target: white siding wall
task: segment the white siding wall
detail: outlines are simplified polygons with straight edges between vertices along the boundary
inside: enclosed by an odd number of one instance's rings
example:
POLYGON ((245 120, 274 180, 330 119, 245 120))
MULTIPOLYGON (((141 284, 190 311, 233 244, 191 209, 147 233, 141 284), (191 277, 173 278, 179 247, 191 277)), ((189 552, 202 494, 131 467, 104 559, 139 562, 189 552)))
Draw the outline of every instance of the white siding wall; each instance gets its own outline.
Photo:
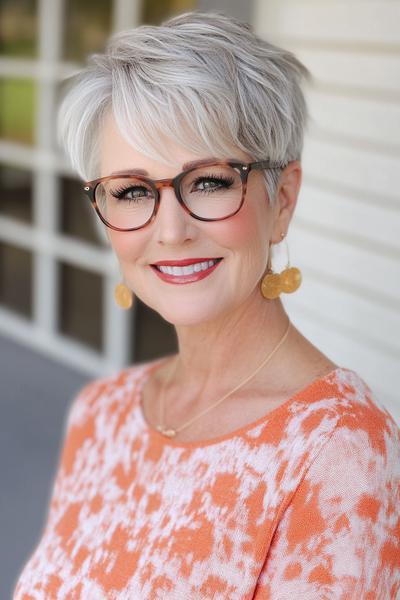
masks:
POLYGON ((400 365, 400 1, 393 0, 256 0, 253 18, 256 31, 268 40, 293 51, 312 73, 314 81, 307 91, 311 120, 306 139, 303 158, 304 178, 295 216, 288 235, 291 263, 303 271, 303 286, 292 296, 285 296, 285 304, 293 321, 308 338, 339 364, 357 370, 400 424, 400 397, 398 387, 400 365))

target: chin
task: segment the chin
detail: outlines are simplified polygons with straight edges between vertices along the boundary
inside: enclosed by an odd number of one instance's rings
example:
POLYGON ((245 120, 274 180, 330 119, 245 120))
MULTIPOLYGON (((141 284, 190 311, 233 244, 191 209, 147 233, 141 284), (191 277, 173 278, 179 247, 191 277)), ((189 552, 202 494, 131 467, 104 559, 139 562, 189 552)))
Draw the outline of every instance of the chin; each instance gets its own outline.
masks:
POLYGON ((163 319, 175 326, 188 326, 199 325, 213 320, 218 317, 221 313, 216 309, 215 305, 212 307, 208 307, 203 304, 201 307, 192 305, 187 301, 180 302, 174 302, 174 304, 170 306, 152 306, 153 309, 160 314, 163 319))

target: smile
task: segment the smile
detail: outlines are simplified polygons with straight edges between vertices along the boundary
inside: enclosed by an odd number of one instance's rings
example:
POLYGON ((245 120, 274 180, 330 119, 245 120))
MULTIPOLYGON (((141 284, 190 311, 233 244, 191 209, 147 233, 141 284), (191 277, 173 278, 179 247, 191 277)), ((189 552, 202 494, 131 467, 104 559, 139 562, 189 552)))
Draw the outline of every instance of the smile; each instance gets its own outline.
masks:
POLYGON ((190 283, 201 280, 211 274, 222 260, 220 257, 219 259, 204 261, 187 265, 181 267, 177 266, 172 266, 160 265, 158 266, 150 265, 154 272, 164 281, 169 283, 180 284, 190 283))

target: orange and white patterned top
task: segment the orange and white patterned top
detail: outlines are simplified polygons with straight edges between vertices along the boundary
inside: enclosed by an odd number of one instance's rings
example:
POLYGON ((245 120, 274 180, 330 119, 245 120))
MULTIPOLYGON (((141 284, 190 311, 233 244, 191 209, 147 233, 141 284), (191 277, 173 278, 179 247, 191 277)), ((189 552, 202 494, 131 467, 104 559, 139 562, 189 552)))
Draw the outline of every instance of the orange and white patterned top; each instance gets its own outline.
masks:
POLYGON ((384 406, 377 403, 365 382, 352 370, 340 367, 314 382, 263 417, 231 433, 204 442, 182 442, 164 437, 147 423, 142 413, 140 391, 150 371, 160 365, 160 359, 132 366, 116 375, 89 383, 72 403, 65 426, 64 442, 45 523, 39 542, 15 584, 14 600, 161 600, 294 600, 395 600, 400 588, 400 430, 384 406))

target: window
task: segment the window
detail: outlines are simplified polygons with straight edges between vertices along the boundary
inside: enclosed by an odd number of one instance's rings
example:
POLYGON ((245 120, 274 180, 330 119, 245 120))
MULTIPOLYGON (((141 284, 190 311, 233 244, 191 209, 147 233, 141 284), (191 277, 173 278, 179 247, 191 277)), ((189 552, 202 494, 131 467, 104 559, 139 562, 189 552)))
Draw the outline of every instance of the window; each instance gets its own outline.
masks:
POLYGON ((59 326, 60 332, 91 347, 96 350, 101 351, 103 347, 102 316, 103 312, 103 289, 102 276, 65 263, 59 263, 59 326))
POLYGON ((0 241, 0 302, 8 308, 26 317, 32 317, 32 256, 30 252, 24 249, 4 243, 0 241))
POLYGON ((0 213, 12 218, 29 223, 32 223, 32 172, 19 168, 4 165, 0 165, 0 213))
POLYGON ((95 213, 87 196, 83 193, 81 181, 72 178, 64 177, 60 177, 61 189, 61 199, 59 228, 62 233, 81 239, 83 241, 97 245, 105 245, 105 241, 100 234, 102 227, 95 213))
POLYGON ((110 0, 84 0, 67 0, 65 12, 64 49, 64 56, 65 60, 83 62, 90 53, 101 50, 107 36, 111 30, 111 22, 112 6, 110 0))

